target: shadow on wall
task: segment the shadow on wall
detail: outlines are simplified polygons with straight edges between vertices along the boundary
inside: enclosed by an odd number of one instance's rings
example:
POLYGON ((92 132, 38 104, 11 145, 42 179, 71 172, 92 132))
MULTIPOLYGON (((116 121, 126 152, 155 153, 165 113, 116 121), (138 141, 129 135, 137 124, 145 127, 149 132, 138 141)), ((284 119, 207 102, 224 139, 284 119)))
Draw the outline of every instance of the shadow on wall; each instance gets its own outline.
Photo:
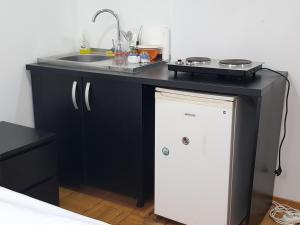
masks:
POLYGON ((90 46, 92 47, 103 48, 107 48, 109 49, 113 47, 113 43, 111 41, 111 45, 104 44, 106 39, 116 40, 117 38, 116 26, 114 25, 112 25, 106 28, 101 36, 98 36, 97 43, 96 41, 96 46, 90 46))
POLYGON ((15 112, 14 118, 16 123, 31 127, 34 127, 33 108, 32 98, 31 85, 31 79, 30 74, 27 70, 26 72, 24 67, 24 71, 22 74, 21 79, 19 83, 19 87, 16 89, 20 91, 19 92, 16 106, 16 114, 15 112), (30 101, 27 100, 29 99, 30 101))
POLYGON ((109 24, 105 23, 107 21, 99 19, 94 24, 91 19, 90 21, 86 21, 85 26, 79 31, 78 36, 77 44, 79 49, 81 41, 83 34, 87 40, 91 48, 107 48, 109 49, 112 48, 112 39, 116 40, 117 38, 117 29, 116 24, 110 21, 109 20, 109 24))

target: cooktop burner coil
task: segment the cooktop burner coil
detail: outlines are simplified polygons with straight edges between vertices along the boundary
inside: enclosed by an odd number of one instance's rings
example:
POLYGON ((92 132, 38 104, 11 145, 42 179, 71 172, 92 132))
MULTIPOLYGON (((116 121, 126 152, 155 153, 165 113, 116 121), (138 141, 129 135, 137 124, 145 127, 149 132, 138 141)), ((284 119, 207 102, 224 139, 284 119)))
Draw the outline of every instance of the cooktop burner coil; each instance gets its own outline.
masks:
POLYGON ((252 64, 252 61, 243 59, 226 59, 224 60, 220 60, 219 63, 223 65, 234 66, 240 66, 252 64))
POLYGON ((188 57, 190 58, 186 58, 186 61, 189 63, 203 63, 210 62, 211 60, 210 58, 206 57, 188 57))

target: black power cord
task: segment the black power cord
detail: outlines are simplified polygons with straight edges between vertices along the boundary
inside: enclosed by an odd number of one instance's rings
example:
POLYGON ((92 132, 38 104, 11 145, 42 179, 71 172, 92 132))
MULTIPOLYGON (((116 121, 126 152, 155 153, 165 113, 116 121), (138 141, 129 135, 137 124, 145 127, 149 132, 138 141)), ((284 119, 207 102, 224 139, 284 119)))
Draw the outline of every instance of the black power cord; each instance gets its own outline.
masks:
POLYGON ((284 131, 283 136, 280 142, 279 148, 278 161, 278 165, 277 169, 274 172, 276 176, 280 176, 282 172, 281 162, 281 158, 282 146, 286 137, 287 129, 287 125, 288 107, 288 103, 290 91, 290 82, 288 78, 283 74, 277 71, 267 68, 262 68, 262 70, 268 70, 277 74, 281 76, 286 80, 287 84, 287 90, 285 104, 286 104, 286 108, 284 120, 284 131))

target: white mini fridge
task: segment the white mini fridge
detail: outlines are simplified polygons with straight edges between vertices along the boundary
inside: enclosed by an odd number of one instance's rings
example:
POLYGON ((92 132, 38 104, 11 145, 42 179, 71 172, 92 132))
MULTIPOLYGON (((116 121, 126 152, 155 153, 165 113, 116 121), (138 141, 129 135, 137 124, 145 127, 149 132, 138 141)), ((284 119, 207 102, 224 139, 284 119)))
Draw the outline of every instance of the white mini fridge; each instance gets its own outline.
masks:
POLYGON ((238 178, 234 176, 233 170, 238 168, 238 164, 234 161, 235 147, 236 116, 238 108, 238 97, 224 96, 156 88, 155 98, 156 103, 155 116, 155 214, 189 225, 238 225, 246 215, 247 209, 247 202, 237 202, 233 207, 234 200, 233 186, 238 184, 238 178), (234 210, 243 206, 245 210, 234 210))

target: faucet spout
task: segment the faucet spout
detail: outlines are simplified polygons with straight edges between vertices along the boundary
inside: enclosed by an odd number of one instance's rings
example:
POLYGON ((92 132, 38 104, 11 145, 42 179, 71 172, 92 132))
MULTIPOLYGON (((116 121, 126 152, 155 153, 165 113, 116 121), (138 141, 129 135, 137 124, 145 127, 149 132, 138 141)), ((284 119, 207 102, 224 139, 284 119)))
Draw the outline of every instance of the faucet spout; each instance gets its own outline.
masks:
POLYGON ((108 9, 100 9, 102 10, 98 10, 95 14, 92 19, 92 23, 93 22, 95 23, 98 16, 103 13, 108 13, 114 16, 117 22, 117 38, 120 44, 121 40, 121 37, 120 22, 118 14, 113 11, 114 10, 108 9))

